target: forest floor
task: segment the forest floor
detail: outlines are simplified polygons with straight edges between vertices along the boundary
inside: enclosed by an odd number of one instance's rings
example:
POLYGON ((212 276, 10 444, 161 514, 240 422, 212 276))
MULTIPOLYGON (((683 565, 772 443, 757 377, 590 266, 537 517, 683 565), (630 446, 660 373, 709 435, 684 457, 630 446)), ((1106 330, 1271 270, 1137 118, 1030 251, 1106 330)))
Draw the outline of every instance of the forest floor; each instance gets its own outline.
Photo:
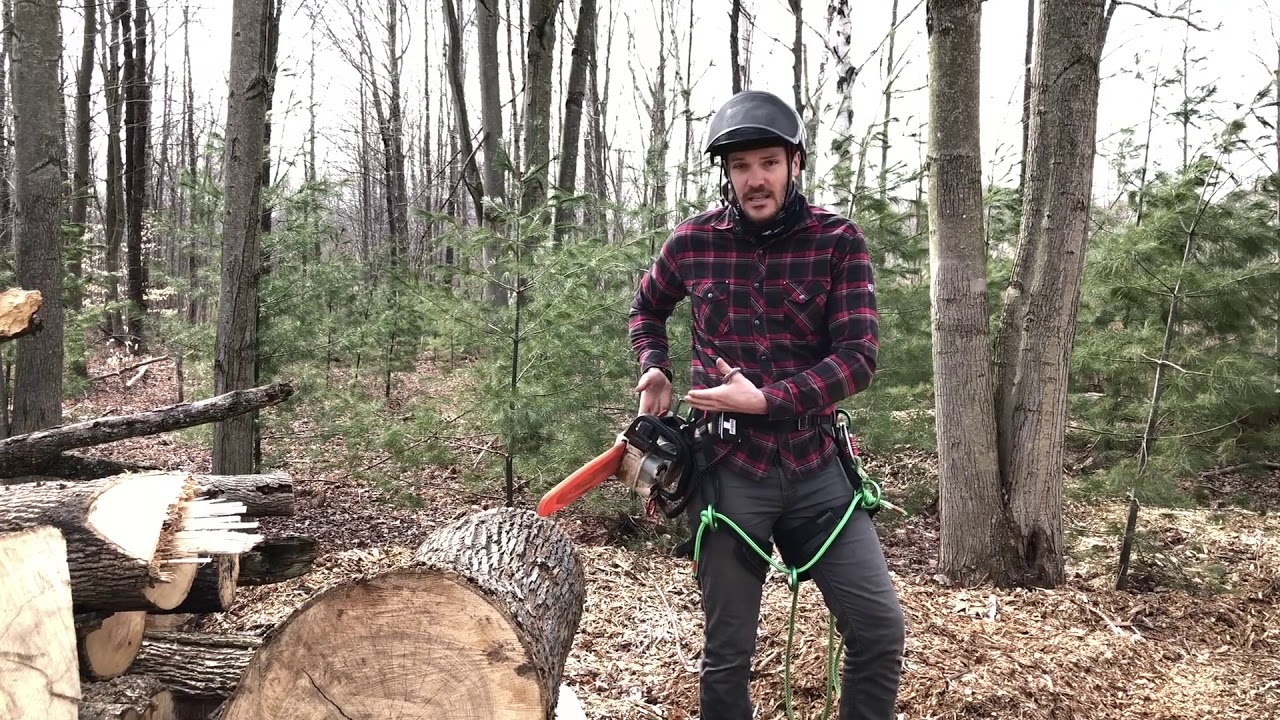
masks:
MULTIPOLYGON (((1259 512, 1222 506, 1192 510, 1143 507, 1130 592, 1111 589, 1127 507, 1120 501, 1066 504, 1069 582, 1054 591, 951 588, 937 572, 938 519, 929 515, 879 522, 885 552, 907 616, 908 638, 897 717, 903 720, 958 718, 1097 720, 1272 719, 1280 717, 1280 511, 1280 472, 1265 479, 1217 476, 1215 487, 1265 491, 1259 512)), ((588 603, 564 675, 591 719, 696 718, 701 611, 688 560, 671 558, 643 528, 625 541, 618 540, 617 517, 595 517, 570 509, 556 519, 579 545, 587 577, 588 603)), ((296 516, 262 519, 267 535, 306 534, 319 538, 321 554, 310 574, 278 585, 242 588, 230 612, 191 619, 188 630, 264 633, 310 597, 337 583, 405 563, 430 530, 495 502, 466 490, 453 467, 423 467, 400 476, 402 488, 422 499, 419 509, 391 500, 386 491, 352 478, 344 449, 309 447, 310 423, 299 420, 287 433, 274 430, 264 441, 264 453, 280 458, 295 482, 296 516)), ((801 586, 791 671, 796 718, 823 717, 828 615, 812 582, 801 586)), ((790 591, 775 572, 767 582, 752 689, 760 718, 785 719, 783 673, 790 591)), ((129 374, 97 381, 87 395, 67 402, 67 421, 161 407, 176 401, 174 368, 159 362, 132 388, 124 389, 129 374)), ((94 449, 97 454, 193 471, 207 471, 210 454, 197 438, 179 433, 120 442, 94 449)), ((925 454, 870 457, 869 470, 885 479, 886 496, 891 500, 912 482, 928 482, 937 468, 925 454)), ((414 376, 402 377, 395 392, 405 398, 442 388, 421 386, 442 375, 425 359, 414 376)), ((120 367, 120 359, 102 353, 90 361, 90 375, 120 367)))

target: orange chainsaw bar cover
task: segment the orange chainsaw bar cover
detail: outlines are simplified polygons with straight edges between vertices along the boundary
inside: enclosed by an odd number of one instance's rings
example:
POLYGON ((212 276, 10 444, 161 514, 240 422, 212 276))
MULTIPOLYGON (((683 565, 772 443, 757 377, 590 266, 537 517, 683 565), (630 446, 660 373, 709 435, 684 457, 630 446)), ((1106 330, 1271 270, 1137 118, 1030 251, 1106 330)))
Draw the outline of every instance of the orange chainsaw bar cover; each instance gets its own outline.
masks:
POLYGON ((625 440, 619 440, 615 445, 574 472, 546 493, 539 502, 537 513, 543 517, 547 517, 571 503, 618 472, 626 452, 627 444, 625 440))

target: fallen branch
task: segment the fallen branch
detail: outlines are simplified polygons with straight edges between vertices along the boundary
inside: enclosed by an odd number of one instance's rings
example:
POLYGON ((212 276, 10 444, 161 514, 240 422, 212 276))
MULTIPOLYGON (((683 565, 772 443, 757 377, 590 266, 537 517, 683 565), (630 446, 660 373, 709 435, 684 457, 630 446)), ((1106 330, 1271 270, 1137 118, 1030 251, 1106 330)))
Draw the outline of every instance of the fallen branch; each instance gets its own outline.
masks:
POLYGON ((28 476, 48 477, 70 480, 92 480, 126 473, 158 470, 160 468, 146 464, 125 462, 71 453, 62 453, 34 461, 14 460, 0 467, 0 486, 28 476))
POLYGON ((1270 470, 1280 470, 1280 462, 1262 461, 1255 461, 1201 472, 1200 477, 1209 477, 1218 476, 1247 469, 1260 468, 1270 470))
POLYGON ((171 359, 168 355, 152 358, 128 365, 113 371, 96 375, 90 377, 89 380, 94 381, 114 377, 151 364, 171 359))
POLYGON ((222 420, 282 402, 293 394, 293 388, 286 382, 239 391, 233 391, 201 401, 180 404, 132 415, 106 417, 74 424, 59 426, 0 440, 0 475, 6 475, 5 468, 16 461, 40 460, 67 450, 102 444, 135 437, 151 435, 222 420))

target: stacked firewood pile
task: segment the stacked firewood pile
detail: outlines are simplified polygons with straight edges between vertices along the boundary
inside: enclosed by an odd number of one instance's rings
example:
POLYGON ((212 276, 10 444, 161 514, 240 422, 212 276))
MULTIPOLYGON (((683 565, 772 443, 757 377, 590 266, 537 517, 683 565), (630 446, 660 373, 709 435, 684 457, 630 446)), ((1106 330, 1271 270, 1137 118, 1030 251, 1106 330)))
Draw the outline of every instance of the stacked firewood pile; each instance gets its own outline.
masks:
MULTIPOLYGON (((265 635, 216 635, 173 632, 167 618, 232 611, 238 586, 278 583, 307 574, 318 553, 314 537, 263 537, 257 518, 294 514, 293 482, 287 474, 220 476, 147 468, 74 453, 76 449, 218 421, 282 402, 294 393, 288 384, 275 384, 132 415, 100 418, 0 439, 0 718, 52 720, 248 720, 321 717, 382 718, 412 709, 415 717, 555 718, 561 676, 585 603, 584 572, 573 544, 556 526, 531 512, 505 508, 476 513, 427 536, 408 566, 342 583, 308 598, 289 618, 265 635)), ((35 303, 0 303, 0 341, 30 331, 35 303), (8 307, 26 308, 27 324, 5 317, 8 307)))

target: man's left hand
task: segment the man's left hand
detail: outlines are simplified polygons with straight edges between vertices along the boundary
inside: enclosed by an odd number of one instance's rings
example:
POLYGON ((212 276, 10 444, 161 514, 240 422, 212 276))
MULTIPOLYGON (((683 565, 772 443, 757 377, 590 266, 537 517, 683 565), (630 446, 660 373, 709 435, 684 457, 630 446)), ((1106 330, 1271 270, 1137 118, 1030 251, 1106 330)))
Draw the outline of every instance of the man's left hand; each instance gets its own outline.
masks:
POLYGON ((689 405, 699 410, 711 412, 728 412, 748 414, 767 414, 767 404, 765 394, 739 371, 734 371, 723 358, 716 358, 716 368, 722 376, 730 376, 727 381, 716 387, 689 391, 684 398, 689 405))

